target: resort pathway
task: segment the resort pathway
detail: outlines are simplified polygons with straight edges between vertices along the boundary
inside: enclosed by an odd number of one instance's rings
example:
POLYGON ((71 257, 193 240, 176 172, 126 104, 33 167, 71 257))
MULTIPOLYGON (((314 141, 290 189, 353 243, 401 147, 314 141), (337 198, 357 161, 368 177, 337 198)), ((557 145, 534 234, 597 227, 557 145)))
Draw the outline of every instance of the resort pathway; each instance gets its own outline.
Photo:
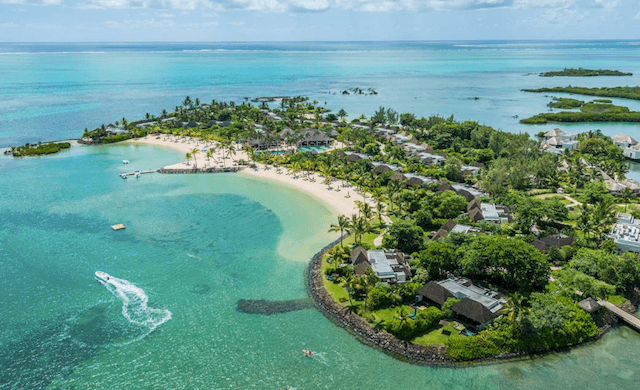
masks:
POLYGON ((388 228, 392 223, 391 219, 386 215, 382 215, 384 221, 387 226, 388 227, 384 229, 379 236, 374 239, 373 244, 377 247, 381 246, 382 244, 383 238, 386 233, 388 229, 388 228))
POLYGON ((610 302, 603 300, 598 300, 598 303, 602 306, 606 308, 617 316, 622 320, 629 326, 640 332, 640 318, 628 313, 621 309, 616 306, 610 302))
POLYGON ((563 197, 572 203, 569 204, 565 206, 568 208, 574 208, 578 206, 582 206, 583 203, 578 201, 574 199, 568 195, 567 194, 563 194, 563 197))

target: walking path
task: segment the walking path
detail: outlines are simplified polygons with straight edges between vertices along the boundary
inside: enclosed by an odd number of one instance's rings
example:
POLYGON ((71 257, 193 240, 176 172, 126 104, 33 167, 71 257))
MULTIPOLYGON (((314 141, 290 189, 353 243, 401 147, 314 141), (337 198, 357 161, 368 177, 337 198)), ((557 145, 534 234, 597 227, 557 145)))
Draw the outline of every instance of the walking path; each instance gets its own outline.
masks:
POLYGON ((606 308, 617 316, 622 320, 628 325, 636 330, 640 332, 640 318, 637 317, 624 311, 613 304, 607 301, 602 300, 598 300, 598 303, 602 306, 606 308))

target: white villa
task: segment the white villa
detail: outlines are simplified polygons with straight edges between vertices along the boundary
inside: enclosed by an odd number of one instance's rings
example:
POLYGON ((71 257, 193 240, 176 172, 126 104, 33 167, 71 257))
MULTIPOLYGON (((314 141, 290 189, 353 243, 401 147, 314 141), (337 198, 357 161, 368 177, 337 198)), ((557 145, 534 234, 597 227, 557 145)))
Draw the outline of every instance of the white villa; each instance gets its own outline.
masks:
POLYGON ((618 251, 623 252, 640 252, 640 221, 635 220, 633 216, 629 214, 624 214, 622 213, 617 216, 618 220, 613 226, 611 231, 608 236, 617 244, 618 251))

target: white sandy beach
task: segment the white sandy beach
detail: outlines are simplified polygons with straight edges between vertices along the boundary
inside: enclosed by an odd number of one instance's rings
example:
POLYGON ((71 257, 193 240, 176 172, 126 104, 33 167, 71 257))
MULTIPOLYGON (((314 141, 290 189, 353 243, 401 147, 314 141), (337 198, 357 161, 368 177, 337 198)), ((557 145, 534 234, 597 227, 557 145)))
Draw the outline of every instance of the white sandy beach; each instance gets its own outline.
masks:
MULTIPOLYGON (((363 197, 357 193, 354 187, 342 188, 342 181, 337 181, 331 184, 331 190, 318 175, 313 175, 317 181, 304 180, 300 173, 296 179, 290 174, 286 174, 286 169, 281 169, 279 174, 275 167, 266 168, 261 164, 256 164, 258 169, 246 168, 240 173, 276 181, 306 192, 318 198, 334 209, 336 213, 349 216, 358 213, 356 200, 362 201, 363 197)), ((185 138, 185 142, 180 141, 174 142, 177 138, 161 136, 158 140, 156 136, 148 135, 148 136, 126 142, 164 146, 186 154, 195 148, 200 149, 204 147, 204 143, 198 143, 195 139, 185 138)), ((205 153, 199 152, 196 157, 197 165, 201 168, 207 164, 205 153)), ((238 149, 233 159, 250 161, 246 153, 238 149)), ((193 159, 189 166, 182 162, 168 166, 177 169, 187 169, 193 167, 193 159)), ((216 149, 215 155, 210 162, 212 166, 217 166, 213 159, 222 162, 222 153, 216 149)), ((226 166, 232 166, 232 159, 227 159, 226 166)), ((371 203, 369 195, 366 200, 371 203)))

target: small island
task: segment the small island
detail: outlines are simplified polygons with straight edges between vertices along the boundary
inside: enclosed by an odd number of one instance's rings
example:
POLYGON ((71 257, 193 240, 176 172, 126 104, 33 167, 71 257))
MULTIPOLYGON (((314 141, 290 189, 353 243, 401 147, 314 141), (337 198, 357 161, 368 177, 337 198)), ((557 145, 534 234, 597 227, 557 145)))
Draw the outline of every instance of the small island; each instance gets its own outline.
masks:
POLYGON ((37 156, 53 154, 57 153, 64 149, 69 149, 72 145, 68 142, 52 142, 48 143, 44 143, 30 144, 28 143, 22 146, 12 147, 4 152, 4 154, 9 155, 13 155, 14 157, 37 156))
POLYGON ((519 123, 528 124, 545 124, 549 122, 640 122, 640 112, 630 111, 628 107, 613 105, 610 101, 601 99, 586 103, 575 99, 560 98, 554 100, 547 105, 552 108, 579 108, 579 111, 566 111, 546 113, 542 113, 529 118, 521 119, 519 123))
POLYGON ((627 73, 616 70, 599 69, 591 70, 593 69, 575 68, 565 68, 561 71, 552 71, 541 73, 540 74, 541 77, 585 77, 608 76, 632 76, 632 73, 627 73))
POLYGON ((565 93, 614 98, 623 98, 635 100, 640 100, 640 86, 610 87, 593 88, 568 86, 566 87, 540 88, 534 89, 523 89, 524 92, 541 93, 565 93))

